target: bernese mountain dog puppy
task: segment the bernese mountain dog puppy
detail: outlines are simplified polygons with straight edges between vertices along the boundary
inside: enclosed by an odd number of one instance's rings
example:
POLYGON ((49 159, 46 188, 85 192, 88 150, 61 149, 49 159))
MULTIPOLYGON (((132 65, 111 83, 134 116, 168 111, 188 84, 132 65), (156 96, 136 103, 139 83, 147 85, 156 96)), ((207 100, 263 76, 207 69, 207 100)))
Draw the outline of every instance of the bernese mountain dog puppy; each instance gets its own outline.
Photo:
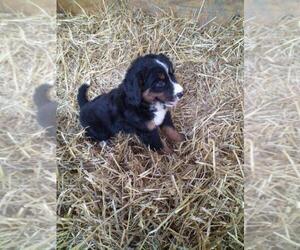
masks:
POLYGON ((173 142, 183 142, 184 136, 176 131, 171 116, 169 109, 173 107, 183 95, 183 89, 177 82, 174 72, 173 66, 169 58, 163 54, 148 54, 134 60, 126 73, 125 78, 119 86, 108 93, 100 95, 91 101, 88 101, 87 96, 88 84, 83 84, 79 89, 77 98, 80 109, 80 123, 86 130, 88 136, 100 142, 108 140, 117 133, 121 132, 126 133, 135 133, 145 145, 153 150, 166 153, 171 153, 172 151, 161 139, 159 133, 159 128, 164 132, 167 138, 173 142))

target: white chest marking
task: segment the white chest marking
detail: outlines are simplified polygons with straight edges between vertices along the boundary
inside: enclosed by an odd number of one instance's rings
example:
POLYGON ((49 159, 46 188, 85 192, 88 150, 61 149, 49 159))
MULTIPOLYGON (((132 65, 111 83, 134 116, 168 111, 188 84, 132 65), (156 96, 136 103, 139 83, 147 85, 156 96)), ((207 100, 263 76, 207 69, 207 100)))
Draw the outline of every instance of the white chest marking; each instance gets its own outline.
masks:
POLYGON ((167 110, 165 106, 161 103, 157 103, 152 107, 154 111, 154 119, 153 119, 156 126, 157 126, 161 125, 165 117, 167 110))

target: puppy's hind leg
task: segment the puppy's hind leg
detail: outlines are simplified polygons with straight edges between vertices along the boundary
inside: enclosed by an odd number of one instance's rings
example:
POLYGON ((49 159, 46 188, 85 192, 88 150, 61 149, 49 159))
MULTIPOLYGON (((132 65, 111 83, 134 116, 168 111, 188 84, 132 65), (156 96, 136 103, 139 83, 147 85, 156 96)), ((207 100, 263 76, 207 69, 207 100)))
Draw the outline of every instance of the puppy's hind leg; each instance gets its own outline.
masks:
POLYGON ((105 131, 99 129, 91 128, 87 128, 86 132, 88 136, 94 140, 95 140, 100 142, 101 147, 102 145, 101 144, 107 144, 107 141, 111 138, 111 134, 105 131))

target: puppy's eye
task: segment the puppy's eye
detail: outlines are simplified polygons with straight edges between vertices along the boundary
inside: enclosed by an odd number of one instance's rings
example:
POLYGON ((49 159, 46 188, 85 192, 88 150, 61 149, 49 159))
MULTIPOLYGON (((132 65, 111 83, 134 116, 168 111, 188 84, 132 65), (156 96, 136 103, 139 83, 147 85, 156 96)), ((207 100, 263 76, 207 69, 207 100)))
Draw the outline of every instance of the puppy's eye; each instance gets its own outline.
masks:
POLYGON ((165 86, 165 82, 161 81, 160 81, 156 83, 156 87, 157 87, 161 88, 165 86))
POLYGON ((158 77, 160 80, 164 80, 165 79, 165 75, 163 73, 159 73, 158 76, 158 77))

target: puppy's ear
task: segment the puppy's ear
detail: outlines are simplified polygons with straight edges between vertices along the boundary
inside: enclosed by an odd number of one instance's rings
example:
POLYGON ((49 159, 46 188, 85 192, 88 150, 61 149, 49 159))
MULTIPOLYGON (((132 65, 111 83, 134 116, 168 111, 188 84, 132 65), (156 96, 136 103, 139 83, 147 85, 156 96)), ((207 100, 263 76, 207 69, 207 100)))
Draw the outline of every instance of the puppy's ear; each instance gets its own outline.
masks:
POLYGON ((134 106, 136 106, 140 105, 141 101, 141 88, 143 84, 143 80, 141 72, 133 73, 132 71, 125 79, 124 84, 124 88, 126 95, 126 96, 128 103, 134 106))

